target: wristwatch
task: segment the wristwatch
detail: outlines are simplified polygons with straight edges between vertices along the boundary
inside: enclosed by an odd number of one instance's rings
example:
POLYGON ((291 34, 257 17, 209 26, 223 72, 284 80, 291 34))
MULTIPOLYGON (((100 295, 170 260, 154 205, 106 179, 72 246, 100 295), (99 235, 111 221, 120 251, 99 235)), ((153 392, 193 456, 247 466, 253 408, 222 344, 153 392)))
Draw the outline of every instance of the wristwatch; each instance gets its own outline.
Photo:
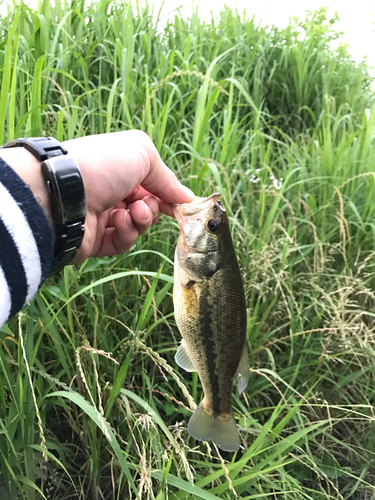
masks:
POLYGON ((6 148, 23 147, 35 156, 41 162, 41 167, 50 195, 51 208, 55 231, 55 240, 54 257, 50 275, 55 274, 62 270, 64 266, 71 262, 81 245, 85 230, 83 226, 87 212, 85 190, 79 166, 75 159, 69 156, 65 147, 58 141, 51 137, 40 137, 36 138, 24 138, 12 140, 1 147, 6 148))

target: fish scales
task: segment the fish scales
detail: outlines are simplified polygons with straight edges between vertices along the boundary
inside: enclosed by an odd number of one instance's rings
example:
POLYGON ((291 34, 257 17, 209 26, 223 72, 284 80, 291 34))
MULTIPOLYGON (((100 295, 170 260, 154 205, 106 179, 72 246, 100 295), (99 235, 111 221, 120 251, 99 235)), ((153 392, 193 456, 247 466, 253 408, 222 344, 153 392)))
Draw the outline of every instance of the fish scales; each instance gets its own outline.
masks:
POLYGON ((196 439, 213 440, 220 448, 235 452, 239 447, 239 439, 231 405, 232 382, 236 375, 239 381, 238 386, 243 391, 247 384, 249 370, 246 343, 246 306, 241 276, 230 233, 228 219, 217 193, 206 199, 199 199, 191 204, 175 206, 175 213, 181 229, 175 256, 175 275, 174 294, 175 316, 177 324, 183 338, 183 344, 177 352, 176 360, 182 367, 191 371, 197 371, 204 391, 204 399, 190 420, 188 430, 196 439), (207 224, 212 225, 214 232, 209 230, 207 224))
POLYGON ((195 366, 199 367, 198 370, 205 394, 209 399, 215 413, 230 413, 231 380, 235 374, 241 357, 244 342, 242 334, 243 326, 246 322, 242 298, 238 292, 231 274, 219 270, 212 279, 200 286, 194 285, 187 290, 181 285, 181 292, 184 297, 180 310, 176 310, 176 320, 183 337, 186 343, 186 347, 195 366), (217 290, 225 289, 226 294, 217 294, 217 290), (184 314, 184 309, 189 311, 189 314, 184 314), (231 332, 238 333, 230 336, 231 332), (228 358, 228 352, 232 354, 228 358), (189 303, 187 308, 185 302, 189 303))

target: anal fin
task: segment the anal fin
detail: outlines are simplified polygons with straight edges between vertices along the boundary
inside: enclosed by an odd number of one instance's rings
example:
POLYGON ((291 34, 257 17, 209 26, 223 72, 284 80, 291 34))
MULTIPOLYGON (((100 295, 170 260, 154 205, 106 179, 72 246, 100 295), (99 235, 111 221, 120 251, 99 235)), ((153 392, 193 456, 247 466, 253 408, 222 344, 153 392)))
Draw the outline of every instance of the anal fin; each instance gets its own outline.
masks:
POLYGON ((245 343, 242 353, 240 361, 235 376, 237 387, 238 394, 241 395, 247 387, 249 379, 249 360, 248 351, 245 343))
POLYGON ((175 360, 178 365, 185 370, 189 372, 193 372, 197 371, 186 349, 184 342, 184 340, 182 340, 180 346, 179 346, 175 356, 175 360))

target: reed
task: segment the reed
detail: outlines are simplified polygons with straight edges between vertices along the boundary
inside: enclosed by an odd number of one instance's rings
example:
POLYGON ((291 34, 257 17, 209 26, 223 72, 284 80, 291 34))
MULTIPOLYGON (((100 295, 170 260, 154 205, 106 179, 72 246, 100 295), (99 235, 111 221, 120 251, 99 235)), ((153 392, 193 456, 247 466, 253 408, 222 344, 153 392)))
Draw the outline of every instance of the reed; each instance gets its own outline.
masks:
POLYGON ((204 22, 195 11, 188 20, 177 16, 161 30, 151 9, 110 0, 92 1, 40 1, 36 10, 15 2, 1 22, 0 55, 0 141, 27 135, 49 134, 63 140, 86 134, 141 128, 151 136, 169 167, 201 197, 219 190, 229 212, 233 236, 243 276, 248 308, 248 339, 251 367, 250 382, 244 398, 232 397, 244 447, 235 457, 194 441, 185 429, 200 383, 173 362, 180 337, 174 321, 172 304, 173 254, 179 228, 172 219, 164 219, 123 256, 90 260, 75 269, 67 267, 60 278, 51 278, 21 316, 0 329, 0 496, 4 499, 190 499, 275 498, 303 500, 371 498, 375 495, 374 479, 375 317, 375 191, 374 102, 367 65, 354 63, 344 46, 333 52, 331 42, 336 39, 335 22, 322 9, 282 29, 261 26, 227 8, 217 21, 204 22))

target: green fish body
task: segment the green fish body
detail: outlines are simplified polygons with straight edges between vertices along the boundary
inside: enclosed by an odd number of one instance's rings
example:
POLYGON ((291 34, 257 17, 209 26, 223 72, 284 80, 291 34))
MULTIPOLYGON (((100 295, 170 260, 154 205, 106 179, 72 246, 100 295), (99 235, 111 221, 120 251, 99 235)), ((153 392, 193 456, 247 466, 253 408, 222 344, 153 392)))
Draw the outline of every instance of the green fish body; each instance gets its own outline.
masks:
POLYGON ((174 285, 174 302, 175 318, 183 340, 176 354, 176 362, 185 370, 198 372, 204 393, 204 398, 190 419, 188 426, 188 433, 197 440, 212 441, 224 451, 238 451, 240 444, 239 436, 231 405, 232 381, 236 379, 239 395, 247 388, 249 373, 249 364, 246 343, 246 306, 242 280, 230 232, 228 219, 224 206, 220 203, 220 194, 214 194, 207 198, 196 198, 191 204, 174 205, 174 213, 181 229, 175 254, 174 285))

